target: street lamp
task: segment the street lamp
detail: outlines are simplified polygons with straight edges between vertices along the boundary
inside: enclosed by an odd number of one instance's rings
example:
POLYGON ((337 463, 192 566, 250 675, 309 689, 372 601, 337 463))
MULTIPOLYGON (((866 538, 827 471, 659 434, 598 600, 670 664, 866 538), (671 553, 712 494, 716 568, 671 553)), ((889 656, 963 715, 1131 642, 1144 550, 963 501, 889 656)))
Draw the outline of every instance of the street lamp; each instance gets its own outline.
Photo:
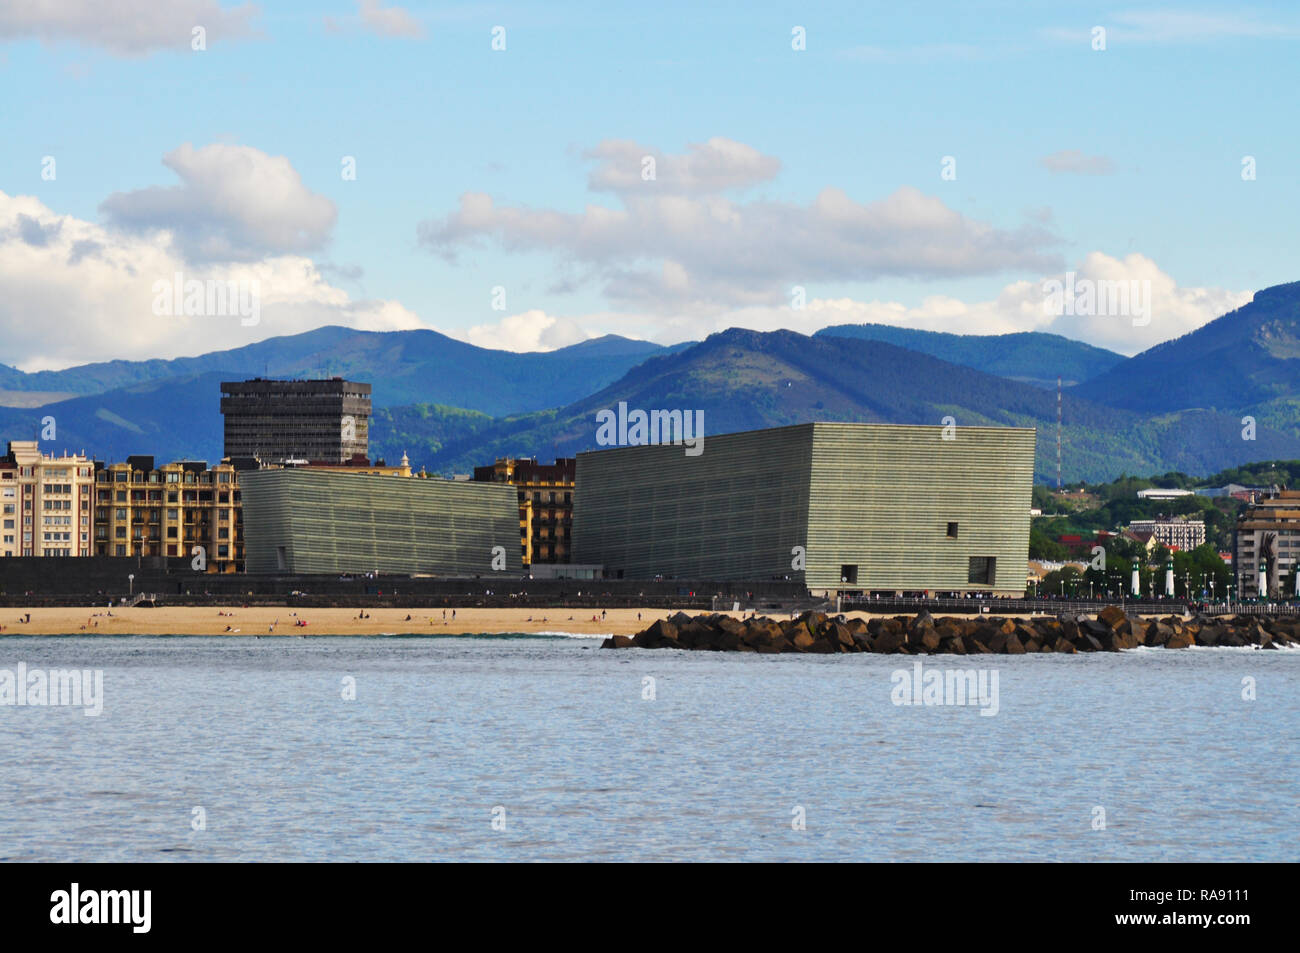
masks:
POLYGON ((129 588, 129 596, 133 596, 133 586, 134 574, 128 574, 129 588))

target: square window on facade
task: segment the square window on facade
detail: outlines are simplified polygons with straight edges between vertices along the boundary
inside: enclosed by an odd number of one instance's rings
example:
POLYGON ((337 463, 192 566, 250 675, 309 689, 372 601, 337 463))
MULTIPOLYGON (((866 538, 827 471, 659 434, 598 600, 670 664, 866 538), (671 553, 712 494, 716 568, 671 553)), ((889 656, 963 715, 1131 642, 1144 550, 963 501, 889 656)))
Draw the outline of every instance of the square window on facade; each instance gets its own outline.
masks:
POLYGON ((968 562, 968 584, 995 585, 995 571, 996 557, 971 556, 968 562))

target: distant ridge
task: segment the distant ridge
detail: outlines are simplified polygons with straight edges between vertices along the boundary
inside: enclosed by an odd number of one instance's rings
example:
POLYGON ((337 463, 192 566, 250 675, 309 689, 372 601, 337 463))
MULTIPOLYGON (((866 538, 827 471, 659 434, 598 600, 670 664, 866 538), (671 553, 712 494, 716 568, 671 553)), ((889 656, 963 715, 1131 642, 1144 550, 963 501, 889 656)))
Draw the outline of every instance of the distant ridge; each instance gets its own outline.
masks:
POLYGON ((1067 387, 1099 375, 1124 361, 1122 355, 1058 335, 1041 332, 1024 332, 995 335, 964 335, 875 324, 829 326, 817 332, 815 337, 843 337, 878 341, 906 348, 987 373, 1055 389, 1059 376, 1067 387))
MULTIPOLYGON (((560 409, 475 426, 462 436, 448 430, 431 456, 434 469, 450 473, 501 456, 566 454, 595 448, 595 413, 625 400, 632 408, 704 410, 706 435, 819 420, 938 424, 949 414, 961 425, 1036 426, 1039 430, 1038 471, 1042 480, 1055 474, 1056 395, 1039 387, 984 373, 878 341, 730 329, 672 355, 653 357, 599 392, 560 409)), ((1105 480, 1124 472, 1212 472, 1248 459, 1300 455, 1300 440, 1264 429, 1256 446, 1243 448, 1236 419, 1201 411, 1153 419, 1078 399, 1072 393, 1065 398, 1065 478, 1105 480)), ((402 451, 379 430, 372 428, 372 440, 391 455, 402 451)))
POLYGON ((83 395, 98 394, 145 383, 219 372, 231 377, 316 377, 338 375, 373 382, 375 406, 396 406, 421 401, 445 402, 495 415, 540 409, 570 402, 612 381, 645 358, 668 350, 659 345, 610 335, 548 352, 513 352, 481 348, 430 330, 374 332, 327 326, 304 333, 272 338, 239 348, 172 360, 114 361, 28 374, 4 366, 0 372, 0 389, 31 391, 60 391, 83 395))

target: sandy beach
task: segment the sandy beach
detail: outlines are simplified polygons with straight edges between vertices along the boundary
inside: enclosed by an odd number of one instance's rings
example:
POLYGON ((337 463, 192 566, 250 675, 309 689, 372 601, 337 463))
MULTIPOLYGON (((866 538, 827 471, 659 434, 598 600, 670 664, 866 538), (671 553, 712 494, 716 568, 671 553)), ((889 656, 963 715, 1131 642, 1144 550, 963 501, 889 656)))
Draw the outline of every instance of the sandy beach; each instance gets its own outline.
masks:
MULTIPOLYGON (((559 633, 596 636, 636 634, 656 620, 676 613, 662 609, 608 609, 604 611, 588 609, 457 608, 455 612, 425 609, 366 609, 361 619, 357 608, 234 607, 228 608, 206 607, 114 608, 110 617, 104 607, 22 608, 0 609, 0 636, 17 635, 250 635, 303 636, 326 635, 559 633), (30 613, 30 622, 20 621, 30 613)), ((968 614, 938 613, 961 618, 976 618, 968 614)), ((854 612, 846 615, 867 619, 873 616, 854 612)))
POLYGON ((602 621, 600 611, 575 609, 489 609, 459 608, 446 611, 445 622, 442 609, 366 609, 364 619, 357 608, 298 609, 285 607, 216 608, 210 607, 113 608, 111 618, 103 608, 0 608, 0 635, 75 635, 90 634, 294 636, 335 635, 529 633, 560 632, 584 635, 634 634, 657 619, 671 614, 663 610, 609 609, 602 621), (20 622, 30 612, 31 622, 20 622), (295 625, 301 619, 307 626, 295 625))

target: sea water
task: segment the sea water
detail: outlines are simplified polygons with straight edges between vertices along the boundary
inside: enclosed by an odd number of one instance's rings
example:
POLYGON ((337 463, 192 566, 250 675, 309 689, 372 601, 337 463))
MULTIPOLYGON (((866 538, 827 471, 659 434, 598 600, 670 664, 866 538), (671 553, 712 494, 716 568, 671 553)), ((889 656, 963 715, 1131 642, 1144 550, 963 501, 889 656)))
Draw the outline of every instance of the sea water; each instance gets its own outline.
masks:
POLYGON ((0 859, 12 861, 436 861, 467 860, 1236 861, 1300 859, 1297 752, 1300 748, 1300 652, 1241 649, 1140 650, 1115 654, 924 657, 925 673, 982 670, 997 690, 995 715, 976 699, 901 697, 900 678, 914 676, 914 657, 769 655, 602 649, 594 638, 495 635, 475 637, 0 637, 0 669, 102 671, 102 712, 66 705, 0 705, 0 859))

